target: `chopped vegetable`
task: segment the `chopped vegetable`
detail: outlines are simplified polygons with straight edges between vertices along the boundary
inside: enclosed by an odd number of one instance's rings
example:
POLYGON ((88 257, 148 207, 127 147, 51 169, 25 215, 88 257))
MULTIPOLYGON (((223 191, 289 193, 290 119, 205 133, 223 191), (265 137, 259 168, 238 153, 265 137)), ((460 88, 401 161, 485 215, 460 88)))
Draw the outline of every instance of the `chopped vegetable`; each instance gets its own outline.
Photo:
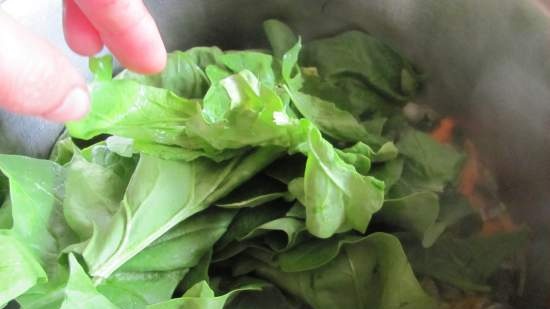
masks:
POLYGON ((145 76, 125 71, 113 79, 111 57, 90 58, 92 109, 84 119, 67 124, 68 135, 59 139, 49 161, 10 155, 0 155, 0 306, 12 301, 31 309, 70 308, 167 309, 275 308, 436 309, 440 300, 425 293, 416 276, 421 274, 466 290, 489 291, 488 279, 525 241, 525 231, 514 228, 508 216, 490 214, 487 201, 495 198, 497 190, 490 186, 489 198, 478 193, 483 177, 475 148, 470 141, 464 146, 455 144, 453 118, 444 118, 432 134, 406 121, 402 106, 421 90, 421 77, 411 63, 386 44, 364 32, 352 31, 304 43, 286 24, 272 20, 263 25, 273 51, 223 51, 216 47, 201 47, 170 53, 166 69, 157 75, 145 76), (470 233, 461 228, 475 226, 476 220, 468 202, 481 210, 486 224, 470 233))
POLYGON ((453 119, 449 117, 444 117, 446 118, 441 119, 439 124, 437 128, 431 132, 432 137, 438 142, 446 144, 451 143, 454 135, 454 129, 456 125, 454 120, 453 119))

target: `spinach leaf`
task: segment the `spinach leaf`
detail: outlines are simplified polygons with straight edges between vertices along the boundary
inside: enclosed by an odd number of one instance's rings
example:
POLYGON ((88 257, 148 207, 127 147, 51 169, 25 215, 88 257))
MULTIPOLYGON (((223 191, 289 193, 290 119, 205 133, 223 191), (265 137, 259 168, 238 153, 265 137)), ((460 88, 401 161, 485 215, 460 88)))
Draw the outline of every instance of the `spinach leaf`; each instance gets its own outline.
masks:
POLYGON ((0 292, 0 307, 2 307, 11 300, 22 294, 38 283, 43 283, 47 281, 47 275, 32 252, 11 233, 5 230, 0 230, 0 250, 1 254, 0 265, 0 292))
POLYGON ((184 278, 180 285, 186 289, 190 288, 196 284, 202 281, 209 283, 210 281, 209 275, 209 271, 210 265, 212 261, 213 251, 211 247, 208 252, 202 256, 198 264, 191 268, 184 278))
POLYGON ((61 219, 61 194, 63 178, 62 168, 54 162, 11 155, 0 155, 0 170, 8 177, 10 185, 10 195, 13 224, 11 230, 30 250, 38 259, 41 265, 55 263, 55 259, 63 244, 63 237, 72 237, 70 231, 61 219), (49 225, 54 222, 60 224, 54 229, 49 225))
POLYGON ((265 174, 274 179, 284 184, 288 185, 292 180, 296 178, 303 177, 306 161, 306 157, 301 154, 296 154, 291 156, 286 156, 277 160, 267 167, 264 171, 265 174))
MULTIPOLYGON (((18 296, 23 299, 20 303, 26 303, 26 299, 34 298, 34 295, 41 295, 50 294, 58 285, 61 281, 63 276, 63 269, 57 262, 57 258, 62 248, 76 241, 76 237, 64 221, 61 207, 63 188, 63 169, 54 162, 10 155, 0 155, 0 170, 10 181, 8 211, 5 215, 10 217, 5 219, 9 225, 4 226, 5 230, 0 230, 1 234, 7 238, 4 244, 9 250, 2 251, 1 258, 5 263, 13 263, 13 256, 20 257, 19 264, 14 264, 8 268, 0 267, 0 277, 8 279, 15 273, 21 274, 13 281, 8 281, 13 289, 9 288, 9 293, 2 296, 0 302, 6 302, 18 296)), ((39 307, 28 306, 30 308, 43 308, 39 307)))
POLYGON ((487 280, 502 264, 505 259, 510 257, 527 242, 527 233, 524 229, 519 231, 503 233, 490 236, 475 236, 465 239, 461 239, 450 236, 441 237, 430 249, 423 248, 410 241, 404 241, 404 247, 412 267, 416 273, 429 276, 468 291, 489 291, 491 287, 487 286, 487 280))
POLYGON ((148 156, 142 155, 128 186, 119 208, 105 228, 95 230, 89 242, 81 252, 89 268, 90 274, 97 280, 104 280, 117 269, 168 231, 182 221, 209 206, 204 203, 207 197, 211 194, 231 171, 236 161, 228 164, 218 164, 205 160, 197 160, 189 163, 164 160, 148 156))
POLYGON ((423 241, 424 247, 429 247, 449 228, 457 225, 456 231, 460 233, 464 225, 459 223, 464 223, 466 220, 474 218, 480 220, 476 215, 475 211, 464 197, 457 194, 442 195, 440 201, 440 208, 437 220, 424 232, 423 241))
POLYGON ((411 129, 405 131, 401 136, 397 144, 400 153, 407 159, 403 173, 403 176, 399 183, 399 187, 395 194, 409 194, 419 190, 426 190, 440 192, 449 184, 455 183, 459 174, 464 159, 464 155, 449 145, 441 144, 436 141, 425 133, 411 129))
POLYGON ((145 75, 137 74, 127 70, 118 75, 116 79, 134 80, 141 84, 169 90, 181 97, 188 98, 202 98, 210 86, 210 83, 205 72, 207 67, 213 65, 222 65, 221 58, 224 54, 218 47, 196 47, 183 52, 177 51, 169 53, 166 66, 161 73, 154 75, 145 75))
POLYGON ((355 243, 343 246, 339 254, 327 264, 313 270, 289 273, 277 268, 262 264, 254 271, 260 276, 273 282, 282 289, 307 303, 314 309, 333 308, 373 308, 377 309, 404 308, 416 308, 421 309, 436 308, 435 302, 425 294, 414 276, 398 239, 391 235, 382 233, 374 233, 355 243))
POLYGON ((243 183, 251 179, 255 175, 282 155, 282 150, 277 147, 261 147, 246 155, 240 158, 230 174, 225 178, 211 195, 207 199, 205 203, 209 205, 228 195, 230 193, 243 183))
POLYGON ((234 221, 230 225, 227 231, 216 245, 215 251, 216 253, 223 249, 232 242, 244 240, 250 233, 263 224, 279 218, 284 215, 287 209, 277 201, 253 208, 245 208, 240 210, 234 221))
POLYGON ((298 247, 282 253, 277 256, 277 261, 281 270, 285 272, 298 272, 316 269, 328 263, 338 256, 343 246, 355 243, 362 241, 363 237, 352 235, 338 235, 329 239, 313 239, 303 243, 298 247))
POLYGON ((289 50, 298 42, 298 38, 290 28, 285 24, 275 19, 271 19, 264 22, 263 25, 264 32, 265 32, 270 44, 273 51, 273 55, 278 59, 282 59, 285 53, 289 50))
POLYGON ((187 136, 185 124, 190 118, 200 113, 200 106, 199 102, 182 98, 167 90, 144 85, 131 80, 115 80, 103 82, 96 82, 92 84, 92 108, 90 112, 84 119, 77 122, 68 123, 67 127, 71 136, 83 139, 90 139, 101 134, 120 135, 134 140, 134 148, 145 153, 167 157, 177 157, 182 159, 191 160, 203 154, 193 150, 200 149, 204 151, 204 155, 215 157, 221 153, 214 150, 199 138, 187 136), (166 147, 175 146, 184 147, 190 151, 179 149, 179 153, 169 152, 166 147))
POLYGON ((121 267, 119 271, 126 272, 158 272, 182 269, 187 269, 195 266, 199 263, 201 258, 212 248, 214 244, 226 231, 236 212, 227 210, 213 208, 202 212, 185 220, 167 232, 121 267))
POLYGON ((65 165, 70 161, 73 156, 74 152, 78 150, 78 147, 74 143, 70 137, 66 137, 57 141, 52 150, 49 159, 61 165, 65 165))
POLYGON ((105 156, 98 155, 99 149, 105 149, 101 146, 96 146, 91 163, 80 154, 76 154, 66 168, 65 195, 63 206, 64 215, 68 224, 83 241, 92 236, 94 227, 98 229, 107 228, 112 216, 117 212, 130 178, 131 173, 135 165, 135 161, 130 158, 111 158, 106 163, 105 156))
POLYGON ((111 55, 107 55, 99 57, 90 57, 89 62, 89 70, 93 75, 95 81, 110 81, 113 77, 113 60, 111 55))
POLYGON ((439 215, 439 199, 436 193, 430 192, 419 192, 397 199, 387 199, 382 208, 375 216, 376 220, 381 221, 389 225, 412 233, 422 242, 423 246, 427 247, 431 246, 436 239, 435 235, 430 235, 433 237, 428 237, 427 233, 434 225, 439 215))
POLYGON ((262 291, 243 291, 232 300, 225 308, 230 309, 248 309, 252 308, 275 309, 306 309, 305 304, 296 301, 285 295, 277 288, 272 286, 262 288, 262 291))
POLYGON ((298 111, 305 117, 312 121, 315 125, 319 127, 322 132, 338 140, 342 141, 351 142, 362 141, 375 143, 380 142, 379 138, 370 135, 354 116, 348 112, 340 109, 333 103, 313 96, 298 92, 294 92, 289 90, 289 94, 298 111))
POLYGON ((331 236, 344 226, 349 224, 352 228, 360 232, 365 232, 372 214, 379 210, 382 205, 384 197, 384 183, 370 176, 364 176, 357 172, 354 166, 348 164, 340 158, 331 144, 324 140, 317 129, 312 128, 309 132, 308 141, 309 150, 304 180, 305 205, 307 214, 306 223, 309 232, 318 237, 327 238, 331 236))
POLYGON ((106 280, 97 286, 97 290, 114 304, 120 308, 129 309, 144 309, 150 304, 166 301, 172 298, 173 292, 180 281, 188 270, 174 270, 176 271, 156 272, 117 272, 112 275, 106 280))
POLYGON ((261 83, 269 87, 274 87, 276 77, 272 68, 273 60, 271 55, 264 53, 252 51, 231 51, 220 56, 220 61, 235 74, 246 70, 252 72, 261 83))
POLYGON ((206 124, 202 118, 193 117, 188 127, 192 134, 206 141, 216 149, 232 149, 250 146, 278 146, 286 148, 294 148, 296 144, 303 140, 304 132, 298 121, 289 117, 285 112, 283 102, 276 92, 263 84, 249 71, 242 71, 219 81, 229 96, 229 101, 224 103, 231 107, 227 112, 223 121, 210 124, 206 124))
POLYGON ((65 296, 64 292, 69 278, 69 271, 68 266, 64 264, 49 265, 51 266, 47 270, 47 276, 48 274, 47 282, 40 283, 34 286, 16 299, 22 308, 35 309, 56 309, 60 308, 65 296))
POLYGON ((310 42, 304 46, 300 64, 307 66, 313 66, 317 68, 321 77, 331 80, 337 79, 343 76, 352 77, 363 83, 363 88, 371 87, 382 94, 395 100, 404 101, 410 98, 416 91, 417 86, 416 79, 416 74, 409 63, 391 48, 379 40, 363 32, 357 31, 348 31, 330 38, 326 38, 310 42))
POLYGON ((380 117, 390 115, 399 111, 394 101, 381 95, 374 90, 367 87, 360 81, 352 77, 340 76, 336 79, 327 80, 320 77, 316 67, 303 68, 304 78, 304 83, 301 91, 305 93, 334 103, 338 108, 348 112, 358 119, 375 116, 380 117))
POLYGON ((371 176, 372 176, 380 180, 384 181, 385 187, 385 193, 387 194, 400 179, 402 175, 404 162, 403 158, 397 158, 399 159, 392 160, 381 165, 375 165, 370 172, 371 176))
POLYGON ((204 280, 191 287, 182 297, 164 302, 148 306, 147 309, 176 309, 185 308, 208 309, 223 309, 226 302, 227 302, 238 293, 241 291, 252 290, 258 290, 261 288, 256 285, 246 286, 233 290, 226 294, 219 296, 215 296, 213 291, 204 280))
POLYGON ((120 309, 112 303, 104 296, 97 291, 91 280, 79 264, 74 255, 69 254, 70 274, 68 282, 64 292, 65 296, 64 300, 60 307, 61 309, 84 308, 84 309, 93 308, 120 309))
POLYGON ((286 217, 282 217, 263 224, 257 227, 242 239, 244 240, 251 239, 265 235, 264 241, 273 251, 284 251, 295 246, 303 237, 304 239, 306 229, 304 221, 296 218, 286 217))
POLYGON ((255 207, 280 198, 289 199, 287 191, 285 186, 279 182, 263 174, 258 174, 245 183, 217 203, 216 204, 217 206, 225 208, 236 208, 255 207))

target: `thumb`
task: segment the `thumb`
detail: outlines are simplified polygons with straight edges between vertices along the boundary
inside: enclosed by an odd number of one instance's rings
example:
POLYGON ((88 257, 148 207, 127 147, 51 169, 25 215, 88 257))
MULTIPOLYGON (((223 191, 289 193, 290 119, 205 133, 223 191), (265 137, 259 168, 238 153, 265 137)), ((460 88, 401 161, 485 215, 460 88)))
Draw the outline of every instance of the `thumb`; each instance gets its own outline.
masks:
POLYGON ((35 36, 29 31, 16 23, 13 19, 0 10, 0 40, 1 44, 0 53, 0 107, 13 112, 39 116, 50 120, 62 122, 62 121, 75 120, 85 115, 89 107, 89 96, 85 81, 71 65, 62 53, 45 41, 35 36))

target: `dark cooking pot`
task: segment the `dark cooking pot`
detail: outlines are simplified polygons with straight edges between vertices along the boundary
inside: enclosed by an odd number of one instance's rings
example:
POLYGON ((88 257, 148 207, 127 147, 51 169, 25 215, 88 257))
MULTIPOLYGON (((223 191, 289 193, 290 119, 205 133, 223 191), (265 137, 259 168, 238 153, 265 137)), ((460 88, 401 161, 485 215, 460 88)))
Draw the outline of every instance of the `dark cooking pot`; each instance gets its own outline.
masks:
MULTIPOLYGON (((528 279, 523 298, 516 301, 517 308, 550 308, 550 243, 544 238, 550 235, 550 136, 550 13, 533 0, 469 0, 451 1, 429 0, 227 0, 154 0, 146 1, 158 23, 168 50, 183 49, 198 45, 214 45, 233 49, 266 46, 260 23, 267 18, 276 17, 288 23, 307 40, 351 28, 363 29, 386 41, 412 59, 428 75, 427 86, 421 100, 442 113, 449 114, 461 119, 467 131, 477 144, 486 163, 491 166, 498 177, 501 195, 519 221, 528 223, 534 231, 528 255, 528 279)), ((46 156, 61 130, 61 126, 35 119, 0 112, 0 153, 22 153, 38 157, 46 156)), ((60 0, 8 0, 1 6, 21 21, 69 52, 62 41, 60 0)), ((86 73, 86 59, 70 55, 74 63, 86 73)))

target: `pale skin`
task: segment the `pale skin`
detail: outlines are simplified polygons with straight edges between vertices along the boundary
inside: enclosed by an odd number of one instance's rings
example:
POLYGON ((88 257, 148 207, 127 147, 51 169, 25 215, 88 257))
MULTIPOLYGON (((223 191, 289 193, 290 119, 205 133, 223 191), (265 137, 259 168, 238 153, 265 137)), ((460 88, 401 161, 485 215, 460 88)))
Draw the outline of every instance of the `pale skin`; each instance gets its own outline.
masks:
MULTIPOLYGON (((9 16, 0 10, 0 41, 3 48, 0 48, 0 107, 13 112, 41 117, 52 121, 63 122, 79 119, 89 111, 90 97, 85 80, 77 71, 63 54, 49 43, 18 24, 9 16)), ((64 0, 63 22, 65 38, 70 48, 80 55, 89 56, 97 54, 105 45, 125 68, 144 74, 153 74, 161 71, 165 67, 167 54, 156 24, 141 0, 64 0)))

